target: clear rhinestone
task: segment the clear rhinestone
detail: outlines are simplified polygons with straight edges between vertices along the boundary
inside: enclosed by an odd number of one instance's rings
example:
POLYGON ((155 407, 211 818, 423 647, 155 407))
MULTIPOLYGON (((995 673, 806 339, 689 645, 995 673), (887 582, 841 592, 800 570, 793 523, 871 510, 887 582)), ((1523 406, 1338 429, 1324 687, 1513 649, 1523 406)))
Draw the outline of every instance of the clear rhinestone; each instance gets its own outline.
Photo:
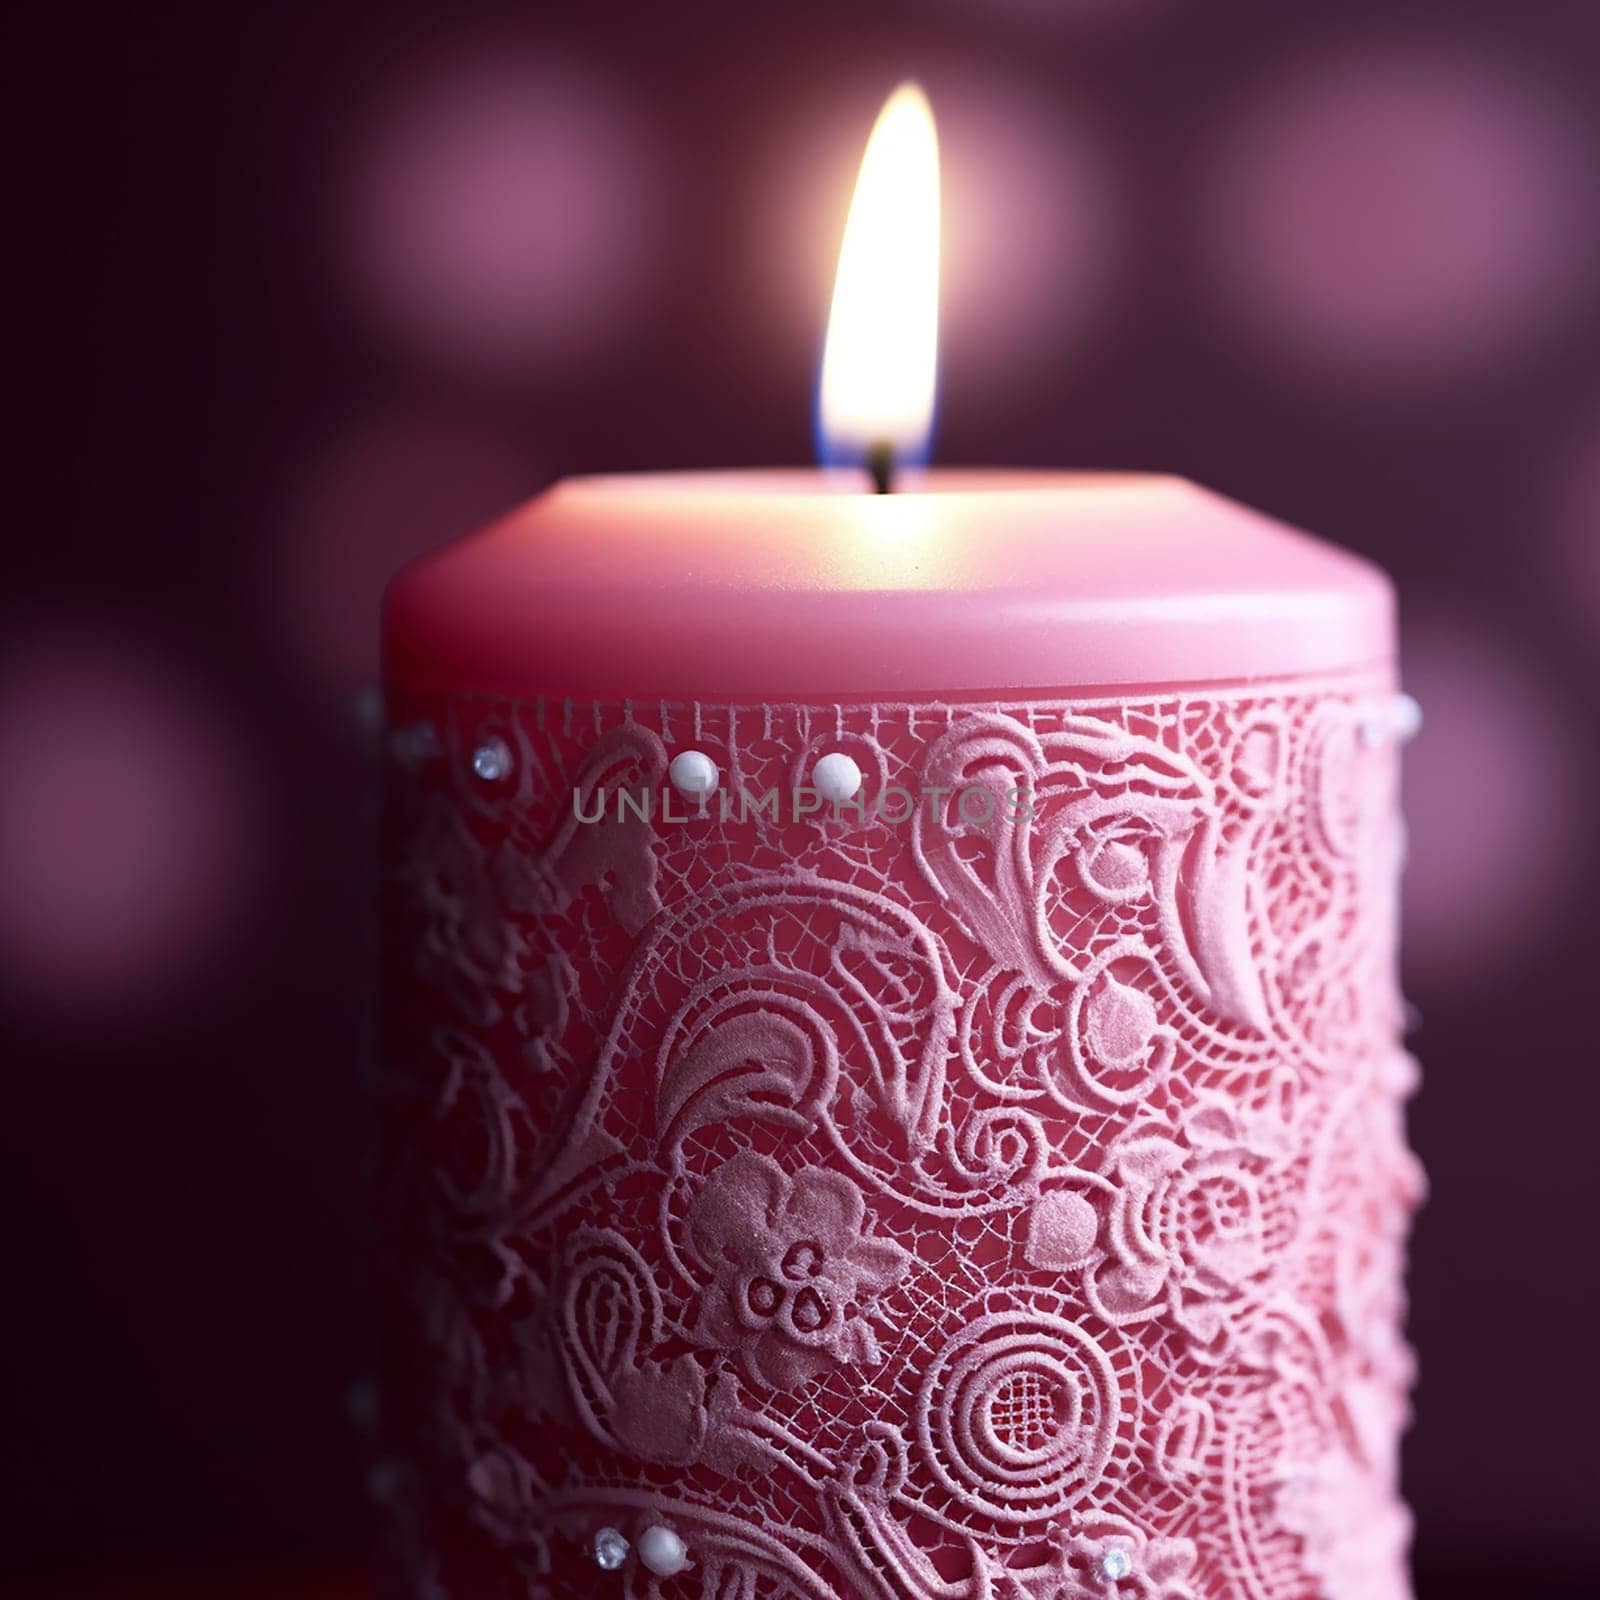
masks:
POLYGON ((1126 1550, 1119 1548, 1114 1548, 1107 1551, 1101 1559, 1100 1568, 1103 1575, 1114 1582, 1129 1575, 1133 1567, 1132 1558, 1126 1550))
POLYGON ((497 782, 506 777, 511 769, 511 754, 504 742, 496 737, 477 746, 473 753, 472 764, 475 775, 484 782, 497 782))
POLYGON ((592 1545, 592 1553, 597 1566, 606 1571, 617 1571, 627 1559, 630 1547, 626 1538, 616 1528, 604 1527, 595 1534, 592 1545))

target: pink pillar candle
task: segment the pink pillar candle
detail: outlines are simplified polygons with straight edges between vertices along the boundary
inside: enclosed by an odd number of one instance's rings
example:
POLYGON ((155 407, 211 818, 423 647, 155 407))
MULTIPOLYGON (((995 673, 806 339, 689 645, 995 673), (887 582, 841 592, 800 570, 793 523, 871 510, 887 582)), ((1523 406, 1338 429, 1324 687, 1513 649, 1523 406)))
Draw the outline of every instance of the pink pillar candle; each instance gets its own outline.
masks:
POLYGON ((398 578, 384 620, 390 726, 383 1068, 389 1463, 396 1593, 834 1600, 1404 1600, 1408 1525, 1394 1477, 1411 1362, 1400 1333, 1404 1232, 1420 1183, 1400 1126, 1413 1068, 1400 1046, 1393 945, 1396 744, 1407 709, 1393 689, 1392 591, 1381 573, 1351 556, 1171 477, 929 473, 908 492, 876 497, 811 473, 573 480, 398 578))

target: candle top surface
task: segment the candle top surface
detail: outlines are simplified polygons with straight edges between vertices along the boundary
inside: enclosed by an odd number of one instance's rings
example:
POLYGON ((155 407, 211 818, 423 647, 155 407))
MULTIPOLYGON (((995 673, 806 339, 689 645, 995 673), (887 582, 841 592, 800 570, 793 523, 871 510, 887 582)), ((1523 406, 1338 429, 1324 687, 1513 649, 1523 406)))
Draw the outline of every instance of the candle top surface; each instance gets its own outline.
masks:
POLYGON ((1175 476, 943 470, 920 473, 886 496, 864 492, 860 476, 801 471, 621 475, 567 479, 489 526, 406 567, 389 587, 384 618, 386 678, 393 687, 420 691, 654 699, 876 699, 1051 689, 1195 684, 1323 675, 1380 666, 1393 656, 1393 590, 1373 564, 1175 476))

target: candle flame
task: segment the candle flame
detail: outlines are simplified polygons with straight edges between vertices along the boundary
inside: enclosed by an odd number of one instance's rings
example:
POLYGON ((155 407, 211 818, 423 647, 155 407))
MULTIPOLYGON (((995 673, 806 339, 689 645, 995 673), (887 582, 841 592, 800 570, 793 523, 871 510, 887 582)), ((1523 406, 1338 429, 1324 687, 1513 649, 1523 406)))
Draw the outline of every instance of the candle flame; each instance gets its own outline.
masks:
POLYGON ((860 168, 841 247, 822 364, 818 412, 819 453, 827 465, 872 462, 914 465, 925 461, 932 431, 936 384, 939 276, 940 200, 937 132, 928 99, 915 83, 897 87, 884 106, 871 133, 860 168))

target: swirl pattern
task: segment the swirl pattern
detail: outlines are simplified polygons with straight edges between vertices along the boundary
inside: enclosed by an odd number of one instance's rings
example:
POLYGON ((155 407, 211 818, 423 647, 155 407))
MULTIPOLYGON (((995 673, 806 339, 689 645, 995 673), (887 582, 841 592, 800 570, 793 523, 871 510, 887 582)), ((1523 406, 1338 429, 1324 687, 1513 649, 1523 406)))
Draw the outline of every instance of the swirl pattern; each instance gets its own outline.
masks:
POLYGON ((1404 1144, 1401 1109, 1415 1076, 1400 1046, 1391 934, 1398 833, 1394 749, 1356 736, 1387 682, 1352 679, 1138 698, 836 706, 683 706, 395 696, 385 883, 382 1114, 387 1459, 375 1477, 394 1526, 386 1593, 468 1600, 1144 1600, 1405 1600, 1408 1524, 1395 1473, 1412 1364, 1401 1334, 1404 1238, 1422 1181, 1404 1144), (864 776, 865 807, 789 809, 783 798, 830 751, 846 752, 864 776), (689 747, 711 756, 735 805, 662 806, 671 756, 689 747), (507 757, 476 771, 473 752, 491 740, 507 757))
MULTIPOLYGON (((919 1441, 933 1475, 957 1503, 1006 1524, 1029 1525, 1058 1519, 1096 1487, 1109 1463, 1124 1417, 1137 1402, 1125 1396, 1109 1355, 1072 1316, 1071 1307, 1057 1296, 1005 1297, 967 1325, 934 1357, 916 1407, 919 1441)), ((1125 1369, 1122 1379, 1131 1384, 1135 1374, 1125 1369)))

